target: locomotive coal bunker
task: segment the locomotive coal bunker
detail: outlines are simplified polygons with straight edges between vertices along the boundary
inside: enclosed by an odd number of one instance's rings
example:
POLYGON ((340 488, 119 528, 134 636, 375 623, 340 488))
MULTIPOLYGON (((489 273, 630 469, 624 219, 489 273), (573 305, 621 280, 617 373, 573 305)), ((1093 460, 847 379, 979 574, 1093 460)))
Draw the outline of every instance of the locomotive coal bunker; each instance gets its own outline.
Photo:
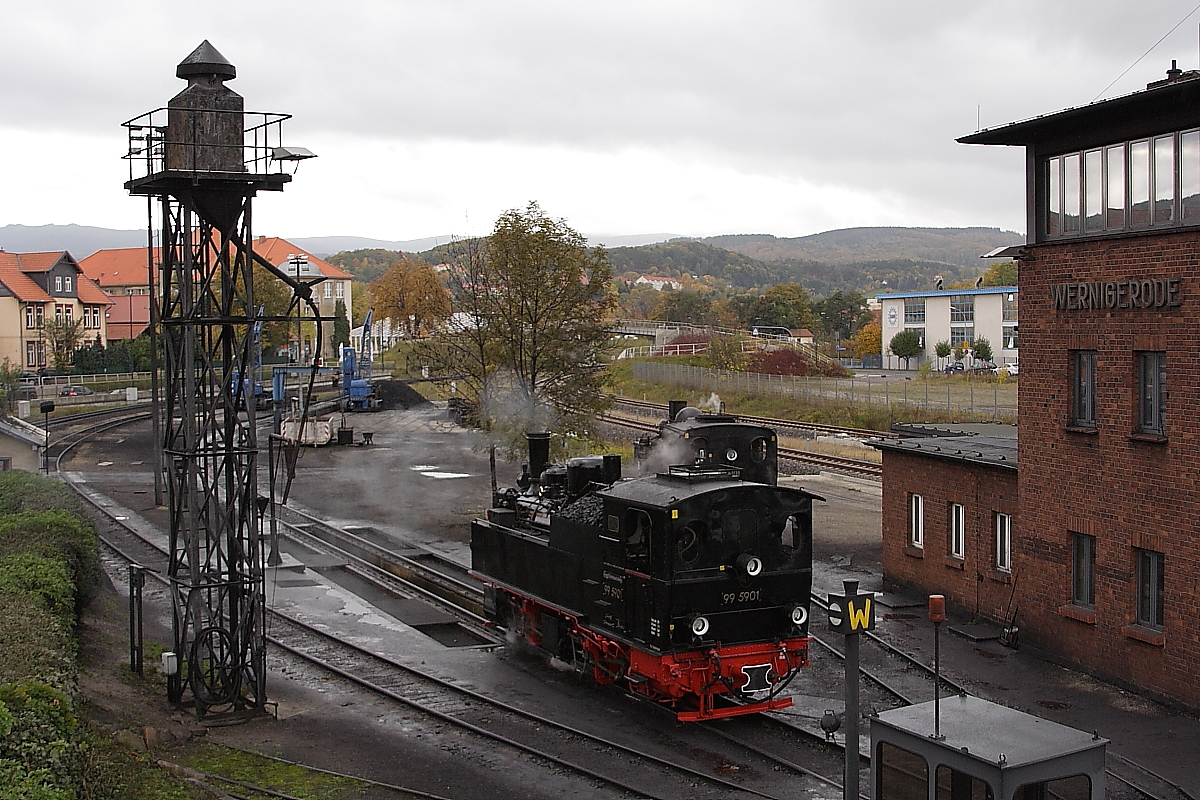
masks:
MULTIPOLYGON (((530 469, 521 476, 521 488, 497 492, 487 518, 472 523, 473 572, 486 583, 486 610, 496 623, 601 683, 622 683, 631 692, 672 706, 682 722, 711 719, 789 707, 791 699, 780 695, 793 675, 808 663, 808 626, 811 583, 812 501, 824 499, 803 490, 743 480, 737 468, 690 462, 647 477, 620 479, 620 456, 591 456, 548 467, 549 434, 530 434, 530 469)), ((760 426, 744 426, 738 446, 748 448, 762 433, 760 426)))

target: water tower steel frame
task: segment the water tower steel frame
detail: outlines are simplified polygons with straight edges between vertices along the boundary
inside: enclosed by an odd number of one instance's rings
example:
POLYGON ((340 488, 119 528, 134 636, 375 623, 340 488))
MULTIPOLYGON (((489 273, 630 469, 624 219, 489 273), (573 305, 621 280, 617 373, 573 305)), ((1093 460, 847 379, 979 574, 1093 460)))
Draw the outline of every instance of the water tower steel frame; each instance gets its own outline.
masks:
POLYGON ((264 555, 258 506, 258 444, 252 381, 239 380, 255 365, 253 324, 256 320, 253 273, 252 201, 258 190, 280 191, 291 178, 273 157, 286 115, 243 112, 241 98, 222 84, 237 72, 206 40, 179 67, 176 74, 190 83, 170 104, 128 122, 130 175, 126 187, 131 193, 156 199, 161 211, 161 244, 155 302, 165 358, 163 396, 155 404, 162 433, 160 470, 165 470, 170 524, 170 581, 178 672, 168 678, 168 699, 179 704, 189 690, 198 716, 261 706, 265 701, 264 555))

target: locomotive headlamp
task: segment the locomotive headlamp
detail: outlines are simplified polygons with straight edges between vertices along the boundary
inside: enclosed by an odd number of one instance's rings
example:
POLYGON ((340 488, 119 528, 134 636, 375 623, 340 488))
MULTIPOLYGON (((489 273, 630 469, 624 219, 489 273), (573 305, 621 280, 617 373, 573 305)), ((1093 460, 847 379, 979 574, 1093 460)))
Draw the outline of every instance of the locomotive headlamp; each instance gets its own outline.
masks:
POLYGON ((796 605, 791 610, 789 616, 792 623, 798 627, 803 626, 807 620, 808 616, 808 611, 803 605, 796 605))
POLYGON ((726 451, 726 460, 730 462, 736 461, 738 457, 738 453, 736 449, 731 448, 726 451))
POLYGON ((748 577, 757 577, 763 571, 763 562, 758 557, 747 554, 743 554, 736 560, 736 567, 748 577))
POLYGON ((709 630, 710 624, 706 617, 702 616, 697 616, 692 619, 690 626, 691 631, 695 636, 700 637, 704 636, 709 630))

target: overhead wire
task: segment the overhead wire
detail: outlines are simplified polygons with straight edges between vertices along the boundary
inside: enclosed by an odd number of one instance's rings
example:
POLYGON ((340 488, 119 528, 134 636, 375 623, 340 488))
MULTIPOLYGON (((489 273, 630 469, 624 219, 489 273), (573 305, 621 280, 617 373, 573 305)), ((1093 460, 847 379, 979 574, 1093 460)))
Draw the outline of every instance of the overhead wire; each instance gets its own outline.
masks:
POLYGON ((1169 30, 1165 34, 1100 92, 1093 100, 1093 103, 1100 99, 1106 92, 1155 49, 1160 44, 1186 21, 1200 9, 1200 3, 1169 30))

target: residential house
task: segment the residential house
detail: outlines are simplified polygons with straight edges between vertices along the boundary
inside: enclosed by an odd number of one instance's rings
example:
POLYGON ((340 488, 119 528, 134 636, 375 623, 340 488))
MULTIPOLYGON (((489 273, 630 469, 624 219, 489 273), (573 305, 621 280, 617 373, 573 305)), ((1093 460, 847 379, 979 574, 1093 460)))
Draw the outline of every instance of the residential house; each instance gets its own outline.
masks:
POLYGON ((48 367, 51 361, 45 333, 45 323, 52 319, 82 320, 83 342, 106 337, 106 312, 113 302, 94 281, 87 277, 73 257, 66 251, 16 254, 0 251, 0 357, 29 370, 35 370, 48 367))

